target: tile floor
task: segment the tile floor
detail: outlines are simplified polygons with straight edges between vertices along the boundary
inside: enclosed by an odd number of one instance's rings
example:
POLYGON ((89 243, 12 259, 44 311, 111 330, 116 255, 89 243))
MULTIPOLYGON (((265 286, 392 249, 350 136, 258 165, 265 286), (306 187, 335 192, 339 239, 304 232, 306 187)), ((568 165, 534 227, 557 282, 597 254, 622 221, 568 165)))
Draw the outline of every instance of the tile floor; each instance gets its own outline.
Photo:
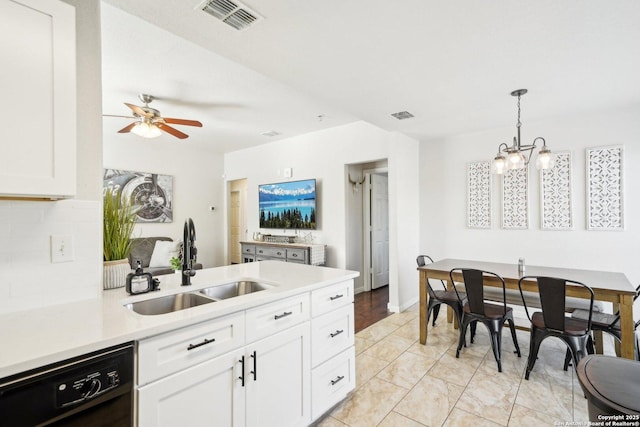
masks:
POLYGON ((459 359, 455 358, 458 334, 441 314, 435 327, 430 327, 426 347, 419 343, 418 310, 416 305, 405 312, 393 314, 356 334, 356 390, 319 422, 319 427, 350 426, 475 426, 551 426, 573 421, 588 421, 587 403, 572 367, 566 373, 562 368, 566 346, 554 337, 543 341, 538 360, 527 382, 524 377, 529 347, 529 332, 518 330, 518 341, 523 355, 519 359, 515 353, 509 329, 505 327, 502 342, 503 373, 499 373, 490 345, 488 334, 484 326, 478 325, 475 343, 462 350, 459 359))

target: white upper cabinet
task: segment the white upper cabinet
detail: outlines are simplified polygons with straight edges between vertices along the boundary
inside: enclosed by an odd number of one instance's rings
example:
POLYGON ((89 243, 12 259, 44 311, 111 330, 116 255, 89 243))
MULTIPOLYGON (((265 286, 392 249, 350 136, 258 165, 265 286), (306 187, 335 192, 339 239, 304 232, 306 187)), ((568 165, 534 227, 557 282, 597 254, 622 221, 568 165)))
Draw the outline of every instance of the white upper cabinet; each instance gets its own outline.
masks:
POLYGON ((0 118, 0 197, 68 198, 76 194, 76 69, 75 10, 71 5, 55 0, 0 0, 0 55, 2 62, 0 69, 0 118))

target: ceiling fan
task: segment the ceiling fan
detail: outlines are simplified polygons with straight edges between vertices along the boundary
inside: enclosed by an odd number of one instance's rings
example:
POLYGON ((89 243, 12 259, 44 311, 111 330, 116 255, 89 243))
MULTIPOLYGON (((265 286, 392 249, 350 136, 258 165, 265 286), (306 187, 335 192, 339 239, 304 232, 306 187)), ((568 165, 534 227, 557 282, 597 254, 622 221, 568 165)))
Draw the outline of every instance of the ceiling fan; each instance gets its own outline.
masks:
POLYGON ((146 138, 153 138, 161 135, 163 131, 181 139, 188 138, 188 135, 169 125, 169 124, 202 127, 202 122, 191 120, 174 118, 162 117, 159 111, 148 106, 155 99, 152 95, 144 94, 139 94, 139 99, 145 104, 142 107, 127 103, 123 103, 132 110, 134 116, 104 115, 110 117, 121 117, 134 119, 136 120, 117 132, 124 133, 132 132, 146 138))

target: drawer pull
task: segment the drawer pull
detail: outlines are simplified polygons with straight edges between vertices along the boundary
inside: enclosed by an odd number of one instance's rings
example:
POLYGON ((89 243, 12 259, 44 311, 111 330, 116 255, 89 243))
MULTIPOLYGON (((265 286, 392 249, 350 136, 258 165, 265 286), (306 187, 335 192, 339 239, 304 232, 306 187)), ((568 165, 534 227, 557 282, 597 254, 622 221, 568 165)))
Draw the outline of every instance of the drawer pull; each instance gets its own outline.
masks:
POLYGON ((245 385, 245 357, 244 354, 238 362, 241 363, 241 376, 237 378, 241 380, 241 386, 244 387, 245 385))
POLYGON ((281 256, 282 254, 282 252, 278 251, 276 254, 276 255, 281 256))
POLYGON ((332 301, 343 297, 345 295, 341 294, 338 294, 332 297, 330 297, 331 302, 332 301))
POLYGON ((265 252, 262 250, 258 250, 258 254, 259 253, 261 254, 265 252))
POLYGON ((253 370, 249 372, 252 374, 253 374, 253 378, 255 382, 257 379, 257 353, 255 350, 251 355, 250 357, 253 358, 253 370))
POLYGON ((188 351, 205 345, 215 342, 215 338, 210 339, 206 339, 206 337, 203 342, 196 344, 190 344, 187 348, 188 351))
POLYGON ((339 375, 335 380, 331 380, 331 385, 335 385, 336 384, 345 378, 346 377, 342 376, 339 375))
POLYGON ((293 314, 293 312, 283 312, 283 314, 278 315, 274 315, 274 320, 277 320, 288 316, 293 314))
POLYGON ((339 335, 345 331, 343 330, 336 330, 336 332, 335 333, 331 333, 330 336, 332 338, 333 338, 339 335))
POLYGON ((293 253, 292 252, 291 257, 298 257, 298 254, 297 253, 293 253))

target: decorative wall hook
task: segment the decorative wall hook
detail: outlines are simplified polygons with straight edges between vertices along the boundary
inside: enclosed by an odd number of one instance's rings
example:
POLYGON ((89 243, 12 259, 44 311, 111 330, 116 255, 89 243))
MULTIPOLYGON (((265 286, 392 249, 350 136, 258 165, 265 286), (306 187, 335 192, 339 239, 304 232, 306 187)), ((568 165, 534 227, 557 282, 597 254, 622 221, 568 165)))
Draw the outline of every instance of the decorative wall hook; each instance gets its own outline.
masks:
POLYGON ((359 188, 365 180, 365 176, 361 176, 363 177, 359 180, 354 180, 351 178, 351 174, 349 172, 349 181, 352 185, 353 191, 355 192, 359 191, 359 188))

